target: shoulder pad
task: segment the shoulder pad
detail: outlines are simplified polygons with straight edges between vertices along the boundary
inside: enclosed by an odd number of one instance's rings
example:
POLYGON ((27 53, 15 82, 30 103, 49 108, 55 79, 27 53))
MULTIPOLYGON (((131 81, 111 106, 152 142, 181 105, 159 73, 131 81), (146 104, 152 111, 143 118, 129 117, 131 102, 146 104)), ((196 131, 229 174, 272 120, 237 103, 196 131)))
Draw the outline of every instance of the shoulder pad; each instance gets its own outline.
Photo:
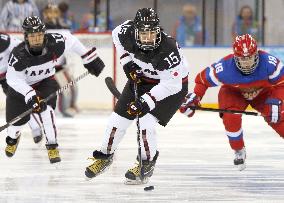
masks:
POLYGON ((155 50, 153 51, 158 55, 155 57, 157 61, 156 64, 158 65, 154 65, 154 68, 161 71, 173 68, 177 66, 181 63, 181 57, 179 53, 179 48, 174 38, 171 37, 162 32, 162 40, 160 46, 155 50))
POLYGON ((269 75, 273 73, 276 69, 278 64, 280 63, 280 60, 276 57, 263 51, 260 51, 259 54, 259 65, 263 66, 261 67, 265 67, 267 68, 267 72, 269 75))
POLYGON ((55 53, 57 56, 61 56, 64 52, 65 48, 65 41, 64 36, 58 33, 47 33, 45 37, 47 42, 46 47, 49 52, 51 51, 55 53))
POLYGON ((25 48, 25 43, 23 42, 14 48, 10 54, 8 62, 9 66, 10 66, 14 67, 16 71, 21 71, 27 68, 29 63, 29 56, 30 56, 28 52, 25 48))
POLYGON ((126 50, 131 52, 132 48, 136 46, 135 37, 135 31, 133 25, 133 21, 127 21, 121 25, 120 26, 120 30, 117 31, 117 35, 119 40, 121 44, 124 48, 126 50))

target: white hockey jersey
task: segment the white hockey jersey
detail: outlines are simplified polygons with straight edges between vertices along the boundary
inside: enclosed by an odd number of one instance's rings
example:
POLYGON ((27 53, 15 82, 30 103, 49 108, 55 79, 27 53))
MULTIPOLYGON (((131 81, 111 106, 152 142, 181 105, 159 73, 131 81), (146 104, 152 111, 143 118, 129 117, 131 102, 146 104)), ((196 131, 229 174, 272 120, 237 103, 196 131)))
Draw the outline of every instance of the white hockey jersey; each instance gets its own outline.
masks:
POLYGON ((8 68, 6 76, 7 81, 8 85, 18 92, 25 96, 29 91, 33 90, 32 85, 33 85, 55 74, 55 66, 61 64, 64 53, 69 52, 73 52, 81 56, 83 60, 83 64, 89 64, 93 57, 85 57, 86 53, 89 55, 96 55, 95 48, 89 50, 75 37, 71 33, 66 32, 64 36, 58 33, 49 33, 45 35, 46 44, 41 55, 37 56, 31 55, 28 50, 25 43, 23 42, 16 47, 12 52, 9 59, 8 68))
POLYGON ((143 78, 145 81, 149 80, 156 81, 157 85, 153 87, 150 91, 151 95, 155 97, 156 101, 162 100, 181 91, 182 87, 182 83, 183 79, 187 79, 188 73, 189 71, 188 64, 179 47, 175 40, 171 37, 167 35, 163 32, 161 33, 162 37, 161 43, 158 48, 154 49, 153 51, 147 52, 140 50, 136 44, 134 34, 135 36, 135 32, 133 26, 133 21, 127 21, 122 24, 118 26, 113 30, 112 34, 114 43, 119 56, 121 65, 124 65, 131 61, 137 64, 142 70, 143 74, 143 78))
POLYGON ((20 40, 15 37, 8 35, 9 34, 0 33, 0 79, 5 77, 8 66, 8 62, 9 56, 12 51, 14 48, 15 47, 21 43, 21 40, 20 40))

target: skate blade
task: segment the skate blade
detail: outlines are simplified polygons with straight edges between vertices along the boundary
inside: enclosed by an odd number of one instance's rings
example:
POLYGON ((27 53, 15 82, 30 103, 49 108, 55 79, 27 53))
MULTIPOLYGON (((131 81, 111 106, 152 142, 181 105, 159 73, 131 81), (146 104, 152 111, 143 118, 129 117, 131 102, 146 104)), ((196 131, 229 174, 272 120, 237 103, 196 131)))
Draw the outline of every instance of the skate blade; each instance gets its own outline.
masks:
POLYGON ((88 181, 89 181, 102 174, 106 172, 110 167, 109 165, 108 167, 107 167, 104 169, 99 173, 95 176, 91 178, 90 178, 85 175, 85 180, 88 181))
POLYGON ((243 171, 246 167, 246 164, 241 164, 237 165, 239 171, 243 171))
POLYGON ((143 182, 142 180, 141 182, 140 178, 135 180, 127 179, 126 177, 124 184, 127 185, 138 185, 147 184, 149 180, 149 178, 144 178, 143 182))

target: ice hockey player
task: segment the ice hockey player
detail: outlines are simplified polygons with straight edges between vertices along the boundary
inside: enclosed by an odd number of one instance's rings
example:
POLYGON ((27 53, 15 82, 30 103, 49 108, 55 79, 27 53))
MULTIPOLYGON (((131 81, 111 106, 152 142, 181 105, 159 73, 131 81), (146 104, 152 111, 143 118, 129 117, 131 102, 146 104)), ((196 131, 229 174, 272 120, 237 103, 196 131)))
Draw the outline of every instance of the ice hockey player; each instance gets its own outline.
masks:
MULTIPOLYGON (((219 109, 238 110, 244 111, 250 105, 256 110, 262 114, 266 122, 284 139, 283 105, 284 91, 284 70, 282 62, 278 58, 258 49, 256 40, 249 34, 244 35, 237 36, 233 44, 233 54, 226 56, 219 61, 206 68, 196 76, 195 83, 194 92, 187 95, 186 100, 181 106, 180 111, 189 117, 193 116, 195 112, 189 107, 200 105, 200 102, 208 87, 212 87, 221 85, 218 96, 219 109)), ((239 114, 224 113, 219 115, 223 120, 224 127, 231 147, 235 152, 234 164, 241 170, 245 169, 246 150, 243 138, 242 121, 242 116, 239 114)))
MULTIPOLYGON (((4 93, 6 94, 8 89, 8 85, 6 81, 6 74, 8 66, 8 60, 10 52, 12 51, 14 47, 15 47, 22 42, 22 41, 15 37, 9 35, 5 33, 0 33, 0 83, 2 87, 4 93)), ((35 143, 39 143, 42 139, 42 131, 40 123, 40 121, 36 119, 35 115, 33 114, 32 113, 30 121, 28 123, 32 131, 32 133, 33 139, 35 143)))
MULTIPOLYGON (((6 116, 7 122, 14 118, 31 107, 34 113, 38 113, 43 126, 47 141, 46 146, 48 152, 48 156, 51 163, 61 162, 61 160, 58 149, 57 139, 56 138, 57 134, 56 127, 54 110, 56 103, 56 98, 52 99, 47 102, 42 100, 58 89, 58 85, 54 79, 56 61, 59 60, 67 49, 71 49, 81 56, 85 67, 93 75, 98 76, 104 68, 104 63, 97 54, 95 48, 88 51, 83 45, 74 39, 74 42, 70 39, 66 42, 62 35, 53 33, 49 34, 45 33, 45 25, 38 16, 32 16, 24 19, 23 25, 24 35, 24 42, 20 44, 11 52, 8 63, 8 67, 6 77, 9 88, 7 93, 6 116)), ((6 150, 6 155, 10 157, 14 155, 20 138, 20 131, 23 125, 29 121, 30 116, 26 116, 8 128, 8 135, 6 138, 7 145, 6 150)))
POLYGON ((85 174, 88 178, 92 178, 104 172, 112 163, 114 153, 125 134, 127 129, 138 114, 140 118, 139 121, 140 126, 142 167, 144 168, 144 181, 140 181, 140 172, 138 164, 126 172, 126 184, 137 184, 146 183, 152 175, 159 153, 157 149, 156 131, 155 130, 157 123, 165 127, 169 121, 181 105, 184 98, 188 90, 188 65, 179 47, 174 39, 163 32, 159 22, 159 18, 152 8, 142 8, 137 11, 136 16, 133 21, 128 20, 114 29, 112 33, 115 46, 120 58, 120 62, 128 79, 121 96, 116 104, 115 108, 109 119, 101 148, 93 152, 94 163, 86 168, 85 174), (138 98, 135 102, 134 83, 138 76, 138 98))

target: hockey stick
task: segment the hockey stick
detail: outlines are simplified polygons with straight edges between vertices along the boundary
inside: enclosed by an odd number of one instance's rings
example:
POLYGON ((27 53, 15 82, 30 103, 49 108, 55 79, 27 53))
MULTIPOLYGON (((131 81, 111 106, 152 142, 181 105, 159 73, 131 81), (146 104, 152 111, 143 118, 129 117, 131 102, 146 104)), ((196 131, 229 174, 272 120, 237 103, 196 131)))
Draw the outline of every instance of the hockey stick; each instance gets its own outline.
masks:
MULTIPOLYGON (((224 109, 206 108, 197 106, 195 107, 190 107, 191 109, 205 111, 214 112, 225 113, 240 114, 256 116, 261 116, 261 113, 248 111, 244 111, 232 110, 224 109)), ((108 77, 104 79, 107 86, 110 91, 117 99, 119 98, 121 94, 116 87, 112 79, 113 78, 108 77)))
MULTIPOLYGON (((144 171, 142 159, 141 150, 141 138, 140 129, 139 114, 137 114, 136 117, 137 134, 138 153, 138 157, 140 173, 140 178, 141 182, 144 182, 144 171)), ((135 97, 135 102, 137 102, 138 98, 139 100, 138 93, 137 81, 134 81, 134 91, 135 97)))
MULTIPOLYGON (((80 80, 87 76, 89 73, 87 70, 86 72, 82 74, 62 87, 53 93, 51 94, 46 98, 43 100, 46 102, 58 95, 62 93, 64 91, 68 89, 80 80)), ((28 115, 32 113, 33 109, 31 108, 26 111, 22 113, 13 119, 8 122, 4 125, 0 127, 0 132, 2 131, 11 125, 12 125, 17 122, 21 119, 28 115)))

